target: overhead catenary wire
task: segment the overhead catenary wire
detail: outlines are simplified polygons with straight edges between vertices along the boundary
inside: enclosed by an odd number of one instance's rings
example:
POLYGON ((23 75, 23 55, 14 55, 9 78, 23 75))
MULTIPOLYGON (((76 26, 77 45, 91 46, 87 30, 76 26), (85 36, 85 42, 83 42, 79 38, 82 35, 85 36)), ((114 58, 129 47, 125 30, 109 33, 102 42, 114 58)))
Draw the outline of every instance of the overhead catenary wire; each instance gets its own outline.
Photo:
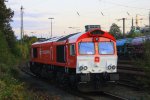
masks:
MULTIPOLYGON (((107 0, 103 1, 105 0, 98 0, 100 4, 104 3, 108 4, 112 4, 116 6, 120 6, 128 8, 141 9, 148 10, 150 10, 146 8, 142 8, 133 6, 129 6, 124 4, 112 2, 110 1, 105 1, 107 0)), ((127 11, 122 12, 124 11, 122 11, 116 14, 118 14, 124 13, 125 15, 125 12, 128 16, 132 16, 134 15, 129 13, 131 12, 127 11)), ((107 8, 102 10, 103 11, 105 11, 105 12, 108 17, 108 14, 106 12, 108 10, 110 9, 110 11, 112 7, 107 8)), ((148 16, 143 14, 142 14, 142 16, 148 16)), ((149 19, 147 18, 143 19, 145 20, 149 19)), ((135 3, 135 0, 134 1, 135 3)), ((133 1, 132 0, 132 2, 133 2, 133 1)), ((130 3, 130 2, 129 1, 129 3, 130 3)), ((114 6, 113 5, 113 7, 114 7, 114 6)))
POLYGON ((124 7, 129 8, 139 9, 150 10, 150 8, 144 8, 132 6, 130 6, 118 3, 112 2, 108 1, 110 2, 104 1, 105 2, 109 4, 111 4, 124 7))
POLYGON ((78 16, 80 16, 79 12, 78 11, 76 12, 78 16))
MULTIPOLYGON (((103 0, 99 0, 99 3, 102 4, 102 3, 115 5, 115 6, 119 6, 131 9, 131 8, 139 11, 140 10, 150 10, 150 8, 148 7, 146 8, 145 6, 145 8, 133 6, 131 6, 121 3, 110 1, 103 0)), ((129 16, 127 17, 132 16, 134 15, 129 13, 131 12, 127 11, 124 11, 124 13, 125 13, 129 16)), ((110 9, 114 7, 114 6, 112 7, 108 7, 110 8, 103 9, 103 11, 112 10, 110 9)), ((146 20, 150 19, 150 18, 142 18, 139 20, 146 20)), ((141 12, 140 15, 143 16, 148 16, 144 14, 141 15, 141 12)), ((118 14, 123 13, 123 11, 119 12, 121 13, 116 13, 118 14)), ((124 28, 125 30, 125 25, 123 29, 125 33, 125 31, 124 28)), ((127 4, 132 4, 130 2, 127 4)), ((126 19, 130 20, 129 18, 126 19)), ((135 15, 137 15, 136 12, 135 15)), ((130 19, 132 20, 134 19, 130 19)), ((135 3, 135 0, 134 1, 135 3)), ((132 0, 132 2, 133 2, 133 1, 132 0)), ((106 14, 107 14, 107 13, 106 12, 106 14)), ((150 22, 149 21, 149 23, 150 23, 150 22)), ((149 26, 150 26, 150 25, 149 24, 149 26)))
POLYGON ((101 15, 104 16, 103 12, 101 12, 101 15))

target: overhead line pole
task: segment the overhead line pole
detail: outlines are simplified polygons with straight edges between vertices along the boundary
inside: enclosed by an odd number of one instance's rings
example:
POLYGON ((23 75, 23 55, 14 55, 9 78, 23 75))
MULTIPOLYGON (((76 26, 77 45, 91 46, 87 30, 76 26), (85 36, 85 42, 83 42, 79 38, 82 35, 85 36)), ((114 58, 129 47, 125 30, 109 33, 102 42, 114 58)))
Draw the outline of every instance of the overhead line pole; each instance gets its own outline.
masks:
POLYGON ((149 33, 150 31, 150 10, 149 12, 149 33))
POLYGON ((122 18, 123 22, 123 37, 125 37, 125 18, 122 18))
POLYGON ((21 8, 21 30, 20 28, 21 34, 21 45, 23 42, 23 37, 24 33, 23 26, 23 6, 21 6, 20 10, 21 8))
POLYGON ((123 37, 125 37, 125 22, 126 18, 120 18, 122 19, 117 19, 118 21, 123 20, 123 37))
POLYGON ((132 16, 132 29, 134 25, 134 21, 132 16))
MULTIPOLYGON (((24 52, 23 51, 23 47, 22 49, 23 45, 23 38, 24 34, 23 25, 23 6, 21 6, 20 11, 21 23, 20 22, 21 26, 20 28, 21 36, 21 40, 20 40, 22 48, 21 46, 21 52, 24 52)), ((23 59, 23 55, 21 55, 22 57, 23 59)), ((21 54, 22 54, 23 53, 21 53, 21 54)))
POLYGON ((55 18, 47 18, 51 20, 51 38, 53 34, 52 33, 52 20, 55 18))

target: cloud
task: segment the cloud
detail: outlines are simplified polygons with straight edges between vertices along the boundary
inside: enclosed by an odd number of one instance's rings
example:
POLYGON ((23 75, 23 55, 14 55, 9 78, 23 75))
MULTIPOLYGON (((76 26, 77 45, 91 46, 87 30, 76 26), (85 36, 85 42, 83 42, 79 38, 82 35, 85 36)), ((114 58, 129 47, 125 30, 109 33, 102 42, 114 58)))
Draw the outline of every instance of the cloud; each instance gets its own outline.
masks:
MULTIPOLYGON (((48 26, 49 23, 47 18, 47 22, 45 19, 39 19, 41 20, 34 18, 24 18, 24 27, 28 29, 38 29, 36 28, 40 29, 44 29, 41 27, 45 27, 44 28, 48 26)), ((13 27, 13 28, 17 28, 20 27, 20 19, 16 18, 16 20, 15 18, 11 24, 13 27)))
MULTIPOLYGON (((47 17, 51 15, 56 16, 56 15, 60 15, 60 13, 54 12, 50 12, 46 11, 48 12, 44 11, 43 12, 37 11, 31 11, 25 10, 23 11, 24 13, 24 17, 47 17)), ((15 14, 14 17, 20 17, 20 8, 19 10, 15 10, 14 13, 15 14)))

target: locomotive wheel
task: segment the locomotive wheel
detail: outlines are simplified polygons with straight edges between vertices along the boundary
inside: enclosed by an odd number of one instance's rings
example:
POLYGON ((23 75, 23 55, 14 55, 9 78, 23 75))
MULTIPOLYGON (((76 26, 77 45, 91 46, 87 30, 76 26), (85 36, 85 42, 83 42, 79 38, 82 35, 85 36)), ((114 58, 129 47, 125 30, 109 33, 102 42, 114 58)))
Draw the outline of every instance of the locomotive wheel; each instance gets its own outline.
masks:
POLYGON ((62 83, 65 88, 69 88, 69 80, 68 76, 63 75, 65 76, 63 76, 64 78, 62 83))
POLYGON ((56 77, 56 81, 58 84, 59 86, 61 84, 61 80, 62 76, 60 72, 57 72, 56 77))
POLYGON ((69 84, 72 88, 73 89, 77 89, 78 86, 77 87, 77 83, 78 85, 76 77, 75 75, 70 75, 69 80, 69 84))
POLYGON ((35 65, 34 65, 30 63, 30 71, 35 74, 35 67, 36 69, 35 65))
POLYGON ((30 64, 30 68, 31 72, 35 74, 35 75, 40 77, 41 75, 41 66, 38 64, 30 64))
POLYGON ((41 74, 40 74, 42 78, 44 78, 48 79, 48 71, 45 65, 44 64, 41 68, 41 74))
POLYGON ((43 69, 39 66, 37 66, 35 70, 35 74, 39 77, 41 77, 41 69, 43 69))
POLYGON ((70 88, 69 81, 69 77, 65 74, 61 72, 58 72, 56 78, 56 82, 57 82, 59 87, 67 89, 69 86, 70 88))
POLYGON ((34 66, 30 64, 30 70, 33 74, 34 72, 34 66))

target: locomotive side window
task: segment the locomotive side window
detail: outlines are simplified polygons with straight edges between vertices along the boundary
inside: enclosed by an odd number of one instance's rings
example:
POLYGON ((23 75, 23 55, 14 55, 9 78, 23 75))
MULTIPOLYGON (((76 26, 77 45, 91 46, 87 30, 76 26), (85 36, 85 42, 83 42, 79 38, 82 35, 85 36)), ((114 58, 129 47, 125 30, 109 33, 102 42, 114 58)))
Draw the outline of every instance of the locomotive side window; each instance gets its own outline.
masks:
POLYGON ((65 45, 58 45, 56 48, 56 52, 57 56, 56 54, 57 58, 57 60, 56 58, 57 62, 63 63, 67 62, 65 61, 66 57, 66 53, 65 55, 66 50, 65 49, 65 45))
POLYGON ((93 42, 82 42, 80 43, 79 44, 79 53, 82 54, 95 54, 95 50, 94 47, 95 49, 94 44, 93 42))
POLYGON ((100 42, 99 45, 99 54, 114 54, 114 46, 113 42, 100 42))
POLYGON ((75 44, 71 44, 73 45, 70 45, 70 54, 71 56, 75 55, 75 44))
POLYGON ((37 48, 33 48, 33 58, 37 58, 38 56, 37 48))

